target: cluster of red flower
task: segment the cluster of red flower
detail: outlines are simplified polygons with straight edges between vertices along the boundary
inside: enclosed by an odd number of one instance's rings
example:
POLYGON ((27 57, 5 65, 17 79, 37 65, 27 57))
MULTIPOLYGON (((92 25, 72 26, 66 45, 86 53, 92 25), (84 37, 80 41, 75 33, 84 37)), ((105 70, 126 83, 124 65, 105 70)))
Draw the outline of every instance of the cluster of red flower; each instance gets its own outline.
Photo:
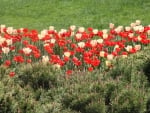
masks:
POLYGON ((150 38, 149 40, 150 32, 150 26, 142 26, 138 20, 127 27, 119 26, 115 27, 114 24, 110 23, 109 29, 100 30, 91 28, 86 29, 83 27, 78 27, 78 29, 73 25, 68 28, 70 29, 62 29, 59 31, 55 30, 53 26, 50 26, 49 29, 45 29, 40 32, 36 30, 30 30, 26 28, 15 29, 12 27, 7 27, 4 25, 0 25, 0 60, 4 66, 10 67, 14 64, 23 63, 30 63, 39 61, 40 62, 46 64, 48 63, 53 65, 56 68, 63 68, 67 70, 66 73, 71 74, 74 69, 80 70, 85 69, 91 71, 96 68, 101 66, 102 60, 107 67, 112 66, 112 60, 117 57, 126 57, 130 54, 135 53, 141 49, 141 45, 146 45, 150 43, 150 38))

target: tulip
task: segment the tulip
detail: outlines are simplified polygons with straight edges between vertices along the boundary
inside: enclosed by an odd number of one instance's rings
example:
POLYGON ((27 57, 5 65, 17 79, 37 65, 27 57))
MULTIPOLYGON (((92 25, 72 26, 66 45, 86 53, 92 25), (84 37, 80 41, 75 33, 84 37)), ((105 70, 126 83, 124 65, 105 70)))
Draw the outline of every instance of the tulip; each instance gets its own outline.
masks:
POLYGON ((138 25, 142 24, 141 23, 141 21, 140 20, 136 20, 135 24, 138 25))
POLYGON ((93 67, 89 67, 88 70, 90 72, 94 71, 93 70, 93 67))
POLYGON ((8 27, 7 29, 7 33, 10 34, 14 33, 13 32, 13 27, 8 27))
POLYGON ((10 50, 9 47, 3 47, 2 50, 4 54, 8 54, 10 50))
POLYGON ((23 48, 23 52, 27 55, 31 53, 32 51, 33 50, 28 47, 25 48, 23 48))
POLYGON ((48 30, 44 29, 45 30, 42 30, 40 35, 42 36, 40 37, 43 37, 48 34, 48 30))
POLYGON ((150 35, 150 30, 149 31, 148 29, 147 34, 150 35))
POLYGON ((24 62, 24 58, 23 57, 18 55, 19 56, 14 56, 13 60, 18 63, 23 63, 24 62))
POLYGON ((144 27, 143 26, 139 26, 139 32, 144 32, 144 27))
POLYGON ((107 39, 108 38, 108 34, 103 34, 103 39, 107 39))
POLYGON ((70 28, 71 31, 73 31, 77 28, 76 27, 75 25, 71 25, 70 28))
POLYGON ((126 32, 127 31, 130 31, 131 29, 131 27, 127 26, 129 27, 125 27, 126 32))
POLYGON ((9 75, 10 77, 14 77, 15 76, 15 72, 10 72, 9 75))
POLYGON ((80 33, 78 33, 75 35, 77 40, 82 38, 82 34, 80 33))
POLYGON ((139 35, 137 38, 139 42, 142 40, 142 39, 139 35))
POLYGON ((113 29, 114 28, 114 24, 112 23, 110 23, 109 26, 110 29, 113 29))
POLYGON ((70 57, 71 53, 69 52, 64 52, 64 56, 69 57, 70 57))
POLYGON ((83 33, 85 30, 85 28, 83 27, 79 27, 78 31, 81 33, 83 33))
POLYGON ((6 39, 0 36, 0 45, 4 43, 6 39))
POLYGON ((136 45, 134 46, 137 51, 139 51, 141 49, 141 45, 139 44, 140 45, 136 45))
POLYGON ((97 39, 97 43, 102 44, 103 43, 103 39, 97 39))
POLYGON ((6 25, 0 25, 0 32, 4 33, 4 29, 6 28, 6 25))
POLYGON ((96 35, 98 34, 98 29, 93 29, 93 34, 96 35))
POLYGON ((108 30, 106 29, 104 29, 102 30, 103 34, 107 34, 108 32, 108 30))
POLYGON ((115 55, 109 54, 107 56, 108 61, 109 60, 113 60, 114 56, 115 55))
POLYGON ((97 44, 97 40, 91 40, 90 43, 92 46, 93 47, 95 47, 97 44))
POLYGON ((132 48, 133 47, 129 45, 125 48, 126 50, 127 51, 129 52, 132 48))
POLYGON ((100 57, 105 57, 105 52, 104 51, 100 51, 100 55, 99 53, 100 57))
POLYGON ((110 60, 106 60, 105 63, 105 64, 107 67, 111 67, 112 65, 111 61, 110 60))
POLYGON ((38 39, 41 40, 45 37, 44 36, 40 34, 38 34, 38 39))
POLYGON ((54 30, 54 26, 49 26, 49 30, 53 30, 52 31, 54 30))
POLYGON ((78 47, 83 48, 85 47, 85 43, 84 42, 80 42, 76 45, 78 45, 78 47))
POLYGON ((50 41, 53 45, 56 41, 56 39, 52 38, 54 39, 50 39, 50 41))
POLYGON ((131 23, 130 25, 132 28, 136 26, 136 23, 131 23))
POLYGON ((133 33, 129 33, 128 37, 129 36, 131 38, 133 38, 134 34, 133 33))
POLYGON ((119 49, 119 45, 115 45, 114 48, 114 52, 118 47, 119 49))
POLYGON ((42 56, 42 62, 43 64, 47 64, 49 61, 49 57, 47 56, 42 56))
POLYGON ((59 64, 54 64, 53 67, 55 69, 60 69, 61 67, 61 65, 59 64))
POLYGON ((4 64, 4 66, 9 67, 11 65, 11 61, 10 60, 6 60, 4 64))

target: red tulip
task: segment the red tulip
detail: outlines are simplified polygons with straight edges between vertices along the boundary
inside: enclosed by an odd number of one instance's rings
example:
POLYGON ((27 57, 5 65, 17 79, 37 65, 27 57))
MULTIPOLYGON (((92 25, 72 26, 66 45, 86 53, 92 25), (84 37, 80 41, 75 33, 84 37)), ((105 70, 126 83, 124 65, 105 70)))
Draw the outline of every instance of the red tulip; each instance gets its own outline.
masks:
POLYGON ((10 77, 14 77, 15 76, 15 72, 10 72, 9 75, 10 77))
POLYGON ((93 67, 89 67, 88 70, 88 71, 92 72, 90 71, 93 71, 93 67))
POLYGON ((7 68, 8 67, 11 65, 11 61, 10 60, 6 60, 4 64, 7 68))
POLYGON ((14 56, 13 60, 18 63, 23 63, 24 62, 24 58, 23 57, 18 55, 19 56, 14 56))

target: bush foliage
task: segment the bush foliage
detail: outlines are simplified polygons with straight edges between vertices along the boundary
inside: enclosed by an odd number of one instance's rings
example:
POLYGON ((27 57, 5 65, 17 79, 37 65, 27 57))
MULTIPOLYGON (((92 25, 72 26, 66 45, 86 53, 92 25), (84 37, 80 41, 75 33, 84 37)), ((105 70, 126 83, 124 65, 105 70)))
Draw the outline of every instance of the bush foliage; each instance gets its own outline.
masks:
POLYGON ((8 77, 9 69, 2 66, 0 68, 0 79, 1 77, 0 86, 0 113, 34 113, 32 112, 41 113, 102 113, 150 113, 150 91, 149 70, 150 66, 149 64, 150 60, 149 49, 150 47, 146 47, 143 51, 124 59, 116 59, 114 67, 111 69, 100 70, 96 70, 90 73, 88 72, 77 72, 73 75, 68 78, 59 70, 54 69, 52 66, 35 64, 25 66, 21 65, 16 68, 19 74, 12 78, 8 77))

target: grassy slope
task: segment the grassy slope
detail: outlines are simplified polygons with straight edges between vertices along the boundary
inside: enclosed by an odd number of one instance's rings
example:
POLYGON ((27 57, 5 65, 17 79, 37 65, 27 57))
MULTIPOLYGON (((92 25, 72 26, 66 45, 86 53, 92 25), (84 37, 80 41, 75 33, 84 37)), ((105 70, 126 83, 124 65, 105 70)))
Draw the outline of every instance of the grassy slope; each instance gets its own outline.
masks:
POLYGON ((148 0, 0 0, 0 24, 6 24, 7 26, 20 27, 25 27, 37 29, 41 30, 42 29, 46 28, 50 25, 53 25, 60 29, 61 28, 66 28, 70 25, 74 24, 80 26, 99 28, 107 28, 110 21, 118 25, 126 25, 130 24, 133 20, 139 19, 143 21, 143 24, 149 24, 150 12, 150 1, 148 0))

